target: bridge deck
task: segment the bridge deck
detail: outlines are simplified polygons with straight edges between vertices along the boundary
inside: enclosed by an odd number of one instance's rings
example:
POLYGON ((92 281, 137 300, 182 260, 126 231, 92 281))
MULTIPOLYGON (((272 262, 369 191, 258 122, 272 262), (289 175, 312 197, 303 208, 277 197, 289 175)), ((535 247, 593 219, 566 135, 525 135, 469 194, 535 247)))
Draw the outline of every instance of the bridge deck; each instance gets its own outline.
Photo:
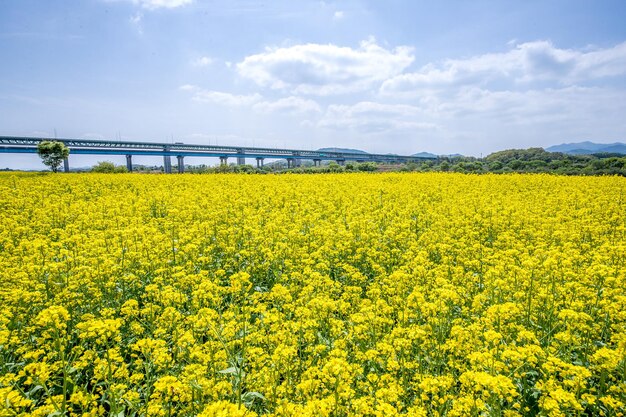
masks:
POLYGON ((36 152, 37 145, 43 141, 57 141, 62 142, 70 148, 71 154, 114 155, 143 155, 166 156, 258 158, 287 159, 351 160, 356 161, 389 162, 407 162, 431 159, 423 157, 400 155, 341 152, 254 147, 227 146, 174 143, 116 141, 81 139, 20 137, 0 136, 0 153, 29 153, 36 152))

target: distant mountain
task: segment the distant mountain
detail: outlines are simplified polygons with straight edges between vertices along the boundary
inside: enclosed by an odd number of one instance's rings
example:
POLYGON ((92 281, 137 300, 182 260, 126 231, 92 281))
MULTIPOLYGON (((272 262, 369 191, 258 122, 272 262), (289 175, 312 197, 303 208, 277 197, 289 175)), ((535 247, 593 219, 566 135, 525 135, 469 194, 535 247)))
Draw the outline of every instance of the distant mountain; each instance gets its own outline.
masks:
POLYGON ((337 148, 332 147, 328 148, 319 148, 318 151, 329 152, 333 152, 352 153, 367 154, 369 153, 361 150, 360 150, 345 148, 337 148))
POLYGON ((432 158, 445 157, 452 158, 461 157, 464 155, 456 153, 452 154, 447 154, 437 155, 432 153, 426 152, 420 152, 418 153, 412 154, 411 156, 427 158, 432 158))
POLYGON ((427 152, 420 152, 418 153, 412 154, 411 156, 426 158, 437 158, 437 155, 427 152))
POLYGON ((560 152, 570 154, 577 154, 610 153, 626 154, 626 144, 618 142, 609 144, 596 143, 588 141, 575 143, 569 143, 552 146, 545 149, 546 151, 553 152, 560 152))

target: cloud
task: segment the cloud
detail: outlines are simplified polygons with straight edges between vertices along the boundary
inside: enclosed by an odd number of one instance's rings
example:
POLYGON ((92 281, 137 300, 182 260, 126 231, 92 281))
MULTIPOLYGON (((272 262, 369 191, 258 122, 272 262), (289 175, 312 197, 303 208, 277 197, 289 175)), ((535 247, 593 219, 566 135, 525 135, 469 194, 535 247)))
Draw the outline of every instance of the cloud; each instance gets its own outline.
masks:
POLYGON ((345 14, 343 11, 335 11, 333 15, 333 20, 340 20, 344 18, 345 14))
POLYGON ((140 35, 143 35, 143 27, 142 23, 143 15, 142 13, 138 13, 130 17, 129 21, 135 28, 140 35))
POLYGON ((139 5, 143 8, 150 10, 153 10, 161 8, 170 9, 179 7, 191 4, 194 0, 132 0, 133 3, 139 5))
POLYGON ((83 133, 83 134, 79 136, 84 139, 100 140, 104 140, 106 139, 105 136, 99 133, 83 133))
POLYGON ((194 85, 186 84, 179 87, 179 90, 184 91, 193 92, 192 100, 204 103, 211 103, 231 107, 244 106, 248 106, 261 101, 262 98, 259 94, 239 95, 223 92, 207 90, 204 90, 194 85))
POLYGON ((231 107, 244 107, 249 106, 255 111, 261 113, 289 113, 293 114, 302 113, 321 113, 321 108, 315 101, 293 96, 278 99, 274 101, 264 100, 261 95, 257 93, 245 95, 239 95, 218 91, 204 90, 197 86, 189 84, 179 86, 179 90, 193 93, 192 99, 197 102, 208 103, 231 107))
POLYGON ((296 94, 327 95, 360 91, 370 88, 372 84, 381 82, 399 74, 414 61, 412 48, 402 46, 389 50, 378 45, 374 39, 361 42, 359 48, 342 47, 331 44, 303 44, 278 48, 268 48, 265 52, 247 57, 236 66, 240 76, 250 79, 261 86, 291 91, 296 94))
POLYGON ((330 105, 318 125, 325 128, 353 130, 362 133, 373 133, 402 130, 413 130, 436 129, 436 124, 421 121, 424 115, 422 111, 419 107, 401 104, 385 104, 367 101, 357 103, 353 105, 330 105))
POLYGON ((253 109, 258 112, 267 113, 281 112, 284 113, 321 113, 321 108, 315 101, 298 97, 290 96, 291 97, 282 98, 275 101, 265 101, 254 104, 253 109))
POLYGON ((192 65, 198 67, 205 67, 210 65, 214 62, 212 58, 205 56, 203 56, 192 61, 192 65))
POLYGON ((570 87, 539 89, 523 91, 492 91, 475 87, 465 88, 452 98, 432 102, 430 109, 424 109, 434 116, 452 121, 453 120, 473 119, 486 125, 494 123, 502 125, 515 126, 530 126, 538 124, 561 122, 577 125, 582 119, 592 125, 605 115, 626 111, 626 102, 626 95, 623 91, 594 87, 568 86, 570 87))
POLYGON ((498 81, 521 83, 530 83, 544 81, 551 81, 563 85, 570 85, 577 82, 626 74, 626 41, 611 48, 585 51, 558 48, 548 41, 537 41, 519 44, 507 52, 486 54, 464 59, 449 59, 438 65, 429 63, 416 72, 401 74, 386 80, 381 87, 381 92, 388 94, 399 94, 431 89, 439 89, 463 85, 486 86, 498 81))

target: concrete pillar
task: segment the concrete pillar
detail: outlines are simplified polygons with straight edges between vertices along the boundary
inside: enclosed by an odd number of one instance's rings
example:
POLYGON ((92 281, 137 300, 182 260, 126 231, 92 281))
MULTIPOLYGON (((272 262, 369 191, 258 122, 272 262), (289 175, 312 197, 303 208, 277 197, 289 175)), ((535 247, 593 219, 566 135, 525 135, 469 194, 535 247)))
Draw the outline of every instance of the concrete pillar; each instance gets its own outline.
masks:
POLYGON ((178 173, 184 173, 184 156, 180 155, 177 156, 178 166, 178 173))
POLYGON ((294 162, 296 161, 292 158, 288 158, 287 161, 287 168, 289 169, 294 167, 294 162))
MULTIPOLYGON (((171 157, 168 155, 164 155, 164 172, 167 173, 171 173, 171 157)), ((168 151, 170 150, 168 146, 165 146, 163 150, 166 152, 170 152, 168 151)))
POLYGON ((225 165, 223 166, 227 165, 227 163, 228 157, 226 156, 220 156, 220 165, 225 165))
POLYGON ((293 152, 293 155, 297 158, 293 158, 293 166, 298 167, 302 166, 301 165, 301 160, 302 159, 296 157, 299 156, 300 156, 300 153, 298 152, 293 152))
POLYGON ((64 166, 64 172, 69 172, 69 162, 68 158, 64 158, 64 162, 63 160, 64 166))
POLYGON ((264 158, 262 157, 257 157, 256 160, 257 164, 257 168, 259 168, 263 167, 264 163, 264 158))
POLYGON ((165 155, 167 156, 164 156, 164 172, 167 173, 171 173, 171 158, 169 155, 165 155))
POLYGON ((345 165, 345 160, 343 159, 339 159, 335 161, 338 163, 336 164, 339 164, 341 166, 345 165))
MULTIPOLYGON (((241 156, 238 156, 237 159, 237 165, 245 165, 245 157, 241 156)), ((237 152, 239 154, 244 154, 244 150, 242 149, 238 149, 237 152)))
POLYGON ((128 154, 130 155, 126 155, 126 165, 128 173, 133 171, 132 159, 132 155, 128 154))
POLYGON ((320 166, 321 164, 321 160, 319 159, 314 159, 313 162, 314 162, 314 166, 320 166))

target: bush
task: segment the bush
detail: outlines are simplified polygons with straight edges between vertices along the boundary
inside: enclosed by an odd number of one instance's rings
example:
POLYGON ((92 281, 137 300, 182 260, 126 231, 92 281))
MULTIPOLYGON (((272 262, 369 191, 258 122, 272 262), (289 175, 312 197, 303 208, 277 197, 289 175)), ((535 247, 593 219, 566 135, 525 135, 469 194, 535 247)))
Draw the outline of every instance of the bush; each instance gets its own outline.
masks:
POLYGON ((115 164, 109 161, 100 161, 95 165, 93 166, 91 171, 97 173, 114 173, 116 168, 115 164))
POLYGON ((107 161, 100 161, 92 167, 91 172, 98 173, 127 173, 128 171, 126 167, 122 165, 116 166, 113 162, 107 161))
POLYGON ((378 166, 376 163, 372 162, 366 162, 358 165, 358 170, 361 171, 367 172, 376 171, 378 170, 378 166))

